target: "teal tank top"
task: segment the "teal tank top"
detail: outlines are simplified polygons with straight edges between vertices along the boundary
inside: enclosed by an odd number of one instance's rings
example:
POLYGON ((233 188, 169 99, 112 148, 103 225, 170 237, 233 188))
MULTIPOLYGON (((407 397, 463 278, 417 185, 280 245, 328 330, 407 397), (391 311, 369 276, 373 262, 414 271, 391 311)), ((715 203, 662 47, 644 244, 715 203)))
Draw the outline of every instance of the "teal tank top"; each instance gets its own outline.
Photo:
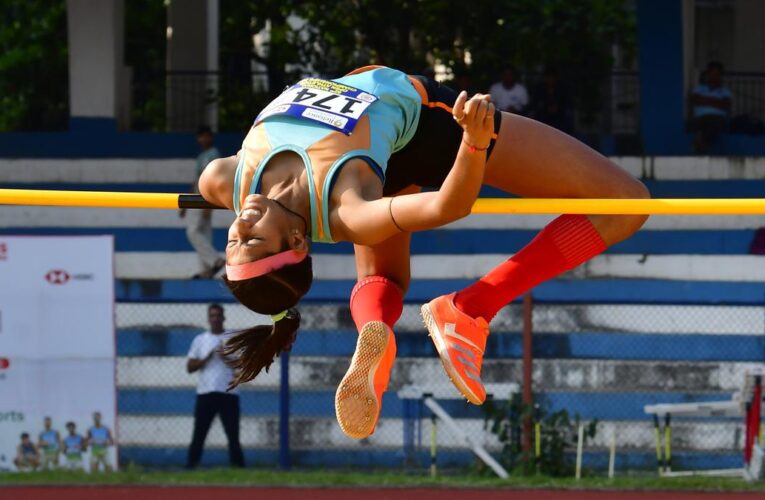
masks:
POLYGON ((334 80, 309 79, 289 88, 260 113, 244 142, 235 176, 233 202, 235 212, 239 215, 244 198, 248 195, 260 192, 262 175, 270 158, 281 152, 290 151, 300 155, 308 174, 311 217, 311 236, 313 241, 334 243, 329 224, 329 201, 334 181, 343 165, 349 160, 355 158, 363 158, 384 182, 388 160, 393 153, 403 148, 413 138, 419 121, 422 99, 409 76, 400 71, 384 67, 366 67, 334 80), (346 133, 350 122, 355 123, 350 134, 346 133))

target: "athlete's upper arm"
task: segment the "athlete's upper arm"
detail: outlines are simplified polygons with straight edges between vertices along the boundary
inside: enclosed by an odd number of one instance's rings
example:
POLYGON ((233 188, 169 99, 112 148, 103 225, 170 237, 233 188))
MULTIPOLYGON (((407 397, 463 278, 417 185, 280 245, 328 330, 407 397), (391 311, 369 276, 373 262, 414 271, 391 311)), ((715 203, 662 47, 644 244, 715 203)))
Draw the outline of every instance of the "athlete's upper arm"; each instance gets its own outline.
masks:
POLYGON ((387 197, 370 201, 366 201, 346 207, 341 206, 337 213, 343 228, 342 232, 346 239, 356 244, 363 245, 374 245, 383 241, 398 233, 420 231, 436 228, 455 220, 448 211, 444 210, 436 192, 426 192, 399 196, 391 198, 387 197))
POLYGON ((198 184, 200 193, 207 201, 216 205, 225 207, 233 210, 233 194, 234 178, 238 162, 238 155, 216 159, 210 162, 201 174, 198 184))

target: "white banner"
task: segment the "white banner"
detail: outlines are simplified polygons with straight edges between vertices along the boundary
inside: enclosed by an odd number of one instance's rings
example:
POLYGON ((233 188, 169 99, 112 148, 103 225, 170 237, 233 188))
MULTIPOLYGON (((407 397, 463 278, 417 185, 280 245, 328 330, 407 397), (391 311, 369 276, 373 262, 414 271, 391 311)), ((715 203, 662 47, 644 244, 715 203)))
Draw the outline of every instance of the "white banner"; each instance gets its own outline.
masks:
MULTIPOLYGON (((67 436, 66 422, 74 422, 77 433, 84 437, 93 423, 93 414, 100 411, 103 422, 116 438, 116 412, 113 236, 55 237, 0 236, 0 469, 13 469, 21 434, 26 432, 37 445, 45 417, 50 417, 62 440, 67 436)), ((116 447, 110 447, 108 453, 110 464, 116 465, 116 447)), ((83 464, 87 467, 89 454, 85 454, 83 464)), ((63 466, 67 461, 60 457, 63 466)))

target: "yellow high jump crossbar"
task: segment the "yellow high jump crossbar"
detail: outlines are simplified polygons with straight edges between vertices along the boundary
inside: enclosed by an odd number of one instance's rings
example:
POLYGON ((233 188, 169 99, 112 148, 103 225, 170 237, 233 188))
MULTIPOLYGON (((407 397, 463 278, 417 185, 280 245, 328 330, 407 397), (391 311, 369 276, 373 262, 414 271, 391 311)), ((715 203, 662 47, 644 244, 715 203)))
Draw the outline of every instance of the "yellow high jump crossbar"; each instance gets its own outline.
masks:
MULTIPOLYGON (((476 200, 472 214, 611 214, 624 215, 637 214, 660 215, 765 215, 765 198, 719 199, 585 199, 534 198, 513 199, 486 198, 476 200)), ((183 208, 223 208, 208 203, 198 194, 115 192, 0 189, 0 205, 67 206, 78 207, 128 208, 176 209, 183 208)))

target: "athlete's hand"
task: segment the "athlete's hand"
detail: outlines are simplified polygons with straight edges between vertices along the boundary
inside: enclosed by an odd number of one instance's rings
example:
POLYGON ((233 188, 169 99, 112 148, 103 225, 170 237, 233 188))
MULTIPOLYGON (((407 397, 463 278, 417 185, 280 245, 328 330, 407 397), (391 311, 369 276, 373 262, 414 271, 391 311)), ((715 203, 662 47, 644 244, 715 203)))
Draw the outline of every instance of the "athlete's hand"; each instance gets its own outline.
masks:
POLYGON ((494 133, 494 122, 495 106, 490 100, 490 96, 486 94, 476 94, 468 100, 466 91, 462 91, 458 96, 453 107, 453 116, 455 120, 463 129, 465 142, 479 149, 484 149, 488 147, 494 133))

